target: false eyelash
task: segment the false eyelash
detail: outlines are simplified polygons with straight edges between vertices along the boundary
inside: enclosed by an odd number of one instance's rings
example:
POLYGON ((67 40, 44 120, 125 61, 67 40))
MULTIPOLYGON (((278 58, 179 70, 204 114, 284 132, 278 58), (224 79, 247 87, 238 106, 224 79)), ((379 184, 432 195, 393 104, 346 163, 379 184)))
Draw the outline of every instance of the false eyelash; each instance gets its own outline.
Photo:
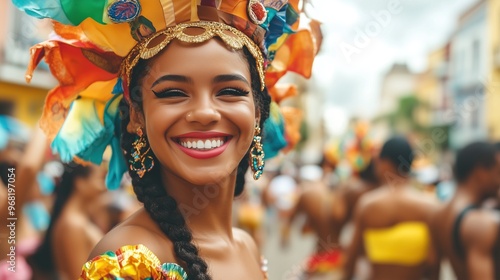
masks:
POLYGON ((236 96, 247 96, 250 92, 246 90, 240 88, 236 88, 232 87, 234 88, 226 88, 218 92, 220 93, 216 94, 219 96, 231 95, 236 96), (224 92, 230 92, 230 94, 221 94, 224 92))
POLYGON ((184 97, 188 95, 183 91, 179 89, 175 88, 168 88, 170 89, 165 89, 157 92, 157 91, 152 90, 156 97, 160 98, 179 97, 184 97))

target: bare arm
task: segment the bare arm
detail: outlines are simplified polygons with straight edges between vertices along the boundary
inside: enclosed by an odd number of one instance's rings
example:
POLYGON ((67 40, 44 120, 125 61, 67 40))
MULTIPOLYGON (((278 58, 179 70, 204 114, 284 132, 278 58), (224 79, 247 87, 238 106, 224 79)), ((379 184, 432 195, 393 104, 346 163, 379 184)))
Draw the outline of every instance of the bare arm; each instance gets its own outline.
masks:
POLYGON ((356 205, 354 215, 354 234, 350 244, 348 247, 347 252, 346 261, 344 267, 344 272, 345 274, 344 279, 348 279, 348 280, 353 278, 356 266, 356 262, 358 258, 363 252, 363 243, 362 236, 363 228, 362 219, 363 205, 362 201, 356 205))
POLYGON ((462 233, 467 257, 467 267, 469 279, 474 280, 495 280, 495 274, 493 254, 495 244, 498 237, 498 229, 500 224, 497 217, 495 217, 490 211, 482 210, 470 214, 464 220, 462 233))
POLYGON ((474 247, 470 249, 467 253, 467 268, 469 273, 469 279, 474 280, 495 280, 494 273, 494 266, 492 257, 491 250, 485 250, 481 248, 474 247))
MULTIPOLYGON (((0 181, 0 214, 0 218, 2 221, 6 221, 7 216, 8 212, 8 197, 6 185, 5 187, 3 183, 0 179, 0 181)), ((4 226, 0 228, 0 241, 2 244, 0 247, 0 256, 4 256, 9 253, 10 249, 10 246, 7 246, 8 242, 7 238, 9 230, 9 228, 5 226, 4 226)))
POLYGON ((429 280, 440 280, 440 274, 442 255, 437 239, 437 230, 439 221, 436 215, 437 211, 437 206, 431 213, 428 218, 431 234, 431 244, 430 244, 428 261, 429 263, 429 280))
POLYGON ((302 193, 294 206, 288 219, 286 219, 281 230, 281 243, 282 247, 288 247, 289 243, 289 239, 291 226, 296 217, 302 212, 302 207, 303 195, 302 193))
MULTIPOLYGON (((42 167, 44 162, 46 153, 48 148, 48 143, 47 138, 44 133, 37 124, 30 141, 27 145, 22 157, 19 162, 16 168, 16 208, 21 209, 27 199, 28 195, 36 180, 36 176, 42 167)), ((21 213, 18 210, 17 213, 21 213)))
POLYGON ((7 209, 8 201, 7 187, 5 186, 1 180, 0 181, 0 209, 3 209, 1 210, 0 211, 0 219, 2 220, 6 220, 6 216, 5 214, 9 213, 4 210, 5 209, 7 209))
POLYGON ((53 239, 57 242, 52 246, 55 254, 55 260, 57 268, 63 279, 77 279, 80 274, 83 265, 86 261, 88 255, 92 248, 85 229, 75 221, 72 225, 67 225, 63 227, 59 227, 55 229, 53 239))

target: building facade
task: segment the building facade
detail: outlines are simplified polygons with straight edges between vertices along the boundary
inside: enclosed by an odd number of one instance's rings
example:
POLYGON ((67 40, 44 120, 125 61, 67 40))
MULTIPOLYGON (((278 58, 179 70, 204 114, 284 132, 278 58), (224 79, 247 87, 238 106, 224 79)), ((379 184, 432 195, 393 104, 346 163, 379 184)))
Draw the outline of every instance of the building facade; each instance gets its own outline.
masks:
POLYGON ((453 98, 453 107, 448 116, 454 123, 450 132, 450 145, 452 149, 457 149, 472 141, 484 139, 488 138, 488 132, 486 106, 486 80, 488 73, 488 69, 487 50, 488 46, 487 21, 487 13, 488 9, 486 0, 481 0, 464 12, 460 17, 458 21, 457 27, 450 41, 450 72, 449 89, 453 98))
POLYGON ((411 72, 408 68, 406 64, 402 64, 396 63, 391 68, 384 77, 382 82, 382 86, 380 98, 380 104, 379 111, 378 115, 384 115, 393 112, 397 108, 398 102, 400 98, 414 94, 416 84, 417 80, 417 75, 411 72))
POLYGON ((418 110, 415 117, 419 125, 423 127, 428 127, 445 126, 450 124, 450 120, 446 118, 446 113, 450 111, 451 107, 451 97, 448 88, 449 78, 448 74, 449 70, 449 58, 450 44, 448 43, 444 45, 444 46, 429 53, 427 60, 427 69, 418 76, 416 88, 415 92, 416 96, 422 105, 418 110))
POLYGON ((496 0, 488 0, 487 19, 487 23, 488 27, 487 36, 489 40, 487 48, 488 57, 487 60, 488 61, 487 66, 488 70, 487 79, 487 86, 486 90, 488 98, 486 103, 487 105, 487 123, 490 139, 496 141, 500 141, 500 1, 496 0))
POLYGON ((45 97, 49 89, 56 85, 56 81, 51 75, 46 65, 42 63, 39 68, 34 74, 32 82, 28 85, 25 80, 25 73, 30 57, 29 48, 33 45, 48 38, 51 28, 50 22, 33 19, 15 8, 10 1, 1 1, 0 6, 0 114, 5 114, 10 115, 29 125, 33 126, 38 120, 41 114, 45 97))

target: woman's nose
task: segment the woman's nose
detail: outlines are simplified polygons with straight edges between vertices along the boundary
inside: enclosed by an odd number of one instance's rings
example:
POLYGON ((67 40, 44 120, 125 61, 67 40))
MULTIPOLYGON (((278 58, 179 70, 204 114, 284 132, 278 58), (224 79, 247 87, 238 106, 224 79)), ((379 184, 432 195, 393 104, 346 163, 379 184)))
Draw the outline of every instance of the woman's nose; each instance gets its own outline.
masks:
POLYGON ((221 117, 219 112, 214 105, 212 99, 207 97, 208 98, 203 98, 194 104, 194 108, 186 114, 186 120, 189 122, 197 122, 203 125, 208 125, 220 121, 221 117))

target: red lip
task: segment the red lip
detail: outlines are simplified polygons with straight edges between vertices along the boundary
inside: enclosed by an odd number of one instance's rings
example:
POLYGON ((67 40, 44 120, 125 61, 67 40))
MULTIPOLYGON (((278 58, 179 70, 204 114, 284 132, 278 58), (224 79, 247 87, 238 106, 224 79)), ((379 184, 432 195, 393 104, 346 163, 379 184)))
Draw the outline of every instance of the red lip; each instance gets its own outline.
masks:
MULTIPOLYGON (((215 157, 223 153, 231 140, 232 139, 228 139, 223 145, 217 148, 206 151, 196 150, 191 149, 187 148, 176 142, 177 146, 178 145, 179 149, 189 156, 190 156, 197 159, 206 159, 215 157)), ((211 136, 214 137, 222 137, 220 136, 211 136)), ((193 136, 189 136, 190 137, 196 138, 193 136)), ((198 138, 202 138, 200 137, 195 137, 198 138)), ((187 137, 187 136, 183 136, 183 137, 187 137)))
POLYGON ((207 131, 205 132, 191 132, 180 135, 173 137, 174 138, 195 138, 204 139, 218 137, 227 137, 232 136, 229 134, 220 132, 212 131, 207 131))

